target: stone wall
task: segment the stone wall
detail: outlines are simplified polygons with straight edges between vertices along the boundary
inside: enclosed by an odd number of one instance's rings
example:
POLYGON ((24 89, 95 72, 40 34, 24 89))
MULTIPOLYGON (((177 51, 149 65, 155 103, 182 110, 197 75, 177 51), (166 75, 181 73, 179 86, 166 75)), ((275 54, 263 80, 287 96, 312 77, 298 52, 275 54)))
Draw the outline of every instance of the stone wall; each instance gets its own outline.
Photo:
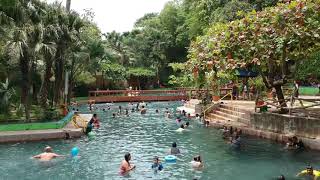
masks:
POLYGON ((284 134, 289 136, 291 135, 295 135, 299 137, 307 138, 312 139, 319 138, 320 136, 320 119, 294 116, 287 115, 283 115, 271 113, 265 112, 267 113, 253 113, 250 120, 251 127, 257 130, 268 131, 270 132, 284 134))

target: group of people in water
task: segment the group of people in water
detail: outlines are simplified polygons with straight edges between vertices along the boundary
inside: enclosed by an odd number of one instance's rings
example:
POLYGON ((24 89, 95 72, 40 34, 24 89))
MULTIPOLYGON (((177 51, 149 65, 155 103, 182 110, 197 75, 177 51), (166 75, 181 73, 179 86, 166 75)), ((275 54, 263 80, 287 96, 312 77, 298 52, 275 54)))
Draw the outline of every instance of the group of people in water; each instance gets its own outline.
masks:
MULTIPOLYGON (((239 150, 243 145, 241 141, 242 130, 231 127, 223 126, 222 130, 222 138, 232 145, 230 146, 239 150)), ((129 102, 129 108, 122 109, 124 108, 122 106, 118 106, 118 110, 116 113, 112 113, 112 118, 123 116, 121 115, 129 116, 129 110, 132 114, 134 112, 138 112, 142 115, 147 114, 147 104, 143 102, 144 103, 138 103, 135 105, 129 102)), ((189 119, 192 119, 190 114, 183 110, 182 112, 177 112, 176 117, 177 115, 176 122, 179 127, 176 131, 181 132, 190 127, 189 119)), ((136 168, 136 166, 130 162, 131 160, 131 153, 126 153, 120 165, 120 169, 119 171, 120 175, 124 175, 136 168)), ((52 159, 66 156, 57 154, 53 152, 53 150, 50 146, 44 147, 44 152, 38 155, 33 156, 33 158, 42 160, 43 161, 49 161, 52 159)), ((304 149, 304 145, 301 139, 299 139, 295 136, 288 139, 288 143, 286 145, 286 149, 304 149)), ((312 178, 315 180, 320 177, 320 171, 314 170, 312 166, 308 165, 306 169, 297 174, 297 176, 307 176, 312 178)), ((92 118, 90 120, 87 125, 86 129, 86 133, 91 132, 93 128, 100 128, 100 122, 97 114, 93 114, 92 118)), ((165 168, 164 167, 159 157, 155 156, 151 165, 151 169, 156 172, 161 171, 165 168)), ((195 169, 200 169, 204 167, 202 159, 200 155, 196 155, 191 161, 191 167, 195 169)), ((177 146, 177 142, 173 142, 169 151, 168 154, 176 156, 182 153, 177 146)), ((203 119, 203 115, 196 114, 195 119, 202 123, 208 128, 210 122, 203 119)), ((167 119, 171 119, 172 115, 169 109, 167 107, 164 111, 164 115, 167 119)), ((107 111, 111 110, 110 104, 106 107, 102 108, 103 111, 107 111)), ((277 177, 278 180, 285 180, 285 178, 282 174, 281 176, 277 177)), ((94 107, 90 105, 88 110, 93 111, 94 107)), ((161 110, 156 109, 155 113, 159 114, 161 110)))
MULTIPOLYGON (((122 160, 120 167, 119 174, 121 175, 125 175, 136 168, 136 166, 130 162, 131 158, 131 154, 130 153, 126 153, 124 156, 124 160, 122 160)), ((164 168, 163 164, 161 162, 159 157, 157 156, 156 155, 153 159, 153 163, 151 165, 151 169, 155 171, 154 172, 162 171, 164 168)), ((196 155, 191 162, 191 167, 198 170, 204 167, 202 160, 200 155, 196 155)), ((175 142, 173 142, 171 147, 168 153, 169 155, 173 155, 177 156, 177 155, 181 154, 181 152, 179 148, 177 147, 177 143, 175 142)))

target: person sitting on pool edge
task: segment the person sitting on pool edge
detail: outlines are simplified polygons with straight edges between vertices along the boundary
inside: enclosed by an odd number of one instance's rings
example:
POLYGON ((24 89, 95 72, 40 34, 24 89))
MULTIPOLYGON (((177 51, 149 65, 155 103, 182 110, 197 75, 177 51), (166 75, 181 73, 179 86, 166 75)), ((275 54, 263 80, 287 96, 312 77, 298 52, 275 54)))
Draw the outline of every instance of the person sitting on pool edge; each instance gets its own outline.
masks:
POLYGON ((197 156, 195 156, 191 162, 192 167, 196 169, 204 167, 203 166, 203 162, 202 164, 201 156, 199 155, 197 156))
POLYGON ((53 153, 53 151, 51 147, 49 146, 48 146, 44 148, 44 152, 38 155, 32 157, 32 158, 36 158, 41 160, 44 161, 48 161, 54 158, 59 157, 64 157, 63 155, 59 155, 55 153, 53 153))
POLYGON ((130 164, 131 157, 130 153, 126 153, 124 157, 124 159, 121 163, 120 168, 120 175, 124 175, 135 168, 135 165, 130 164))
POLYGON ((320 175, 320 171, 313 170, 313 167, 309 165, 308 165, 305 170, 302 171, 296 175, 297 177, 300 176, 306 176, 312 178, 314 179, 312 180, 316 180, 319 179, 320 175))
POLYGON ((145 106, 142 105, 141 108, 140 113, 142 114, 146 114, 147 110, 145 107, 145 106))
POLYGON ((175 155, 180 154, 180 151, 177 147, 177 145, 175 141, 174 143, 173 141, 172 146, 170 150, 170 153, 171 155, 175 155))
POLYGON ((184 125, 182 124, 179 126, 181 127, 176 130, 177 132, 181 132, 185 130, 184 127, 184 125))
POLYGON ((155 172, 160 171, 163 169, 163 165, 160 163, 159 158, 160 157, 155 156, 153 160, 153 163, 151 167, 155 172))

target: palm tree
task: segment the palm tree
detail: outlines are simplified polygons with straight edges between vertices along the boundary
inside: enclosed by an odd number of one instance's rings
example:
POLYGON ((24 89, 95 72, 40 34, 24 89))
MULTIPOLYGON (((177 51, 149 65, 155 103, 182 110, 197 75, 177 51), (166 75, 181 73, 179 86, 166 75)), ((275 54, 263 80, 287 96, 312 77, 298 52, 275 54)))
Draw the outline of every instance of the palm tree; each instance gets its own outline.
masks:
POLYGON ((10 102, 11 97, 13 96, 15 92, 14 89, 9 87, 9 82, 7 78, 6 81, 4 83, 0 83, 0 113, 9 114, 10 102))

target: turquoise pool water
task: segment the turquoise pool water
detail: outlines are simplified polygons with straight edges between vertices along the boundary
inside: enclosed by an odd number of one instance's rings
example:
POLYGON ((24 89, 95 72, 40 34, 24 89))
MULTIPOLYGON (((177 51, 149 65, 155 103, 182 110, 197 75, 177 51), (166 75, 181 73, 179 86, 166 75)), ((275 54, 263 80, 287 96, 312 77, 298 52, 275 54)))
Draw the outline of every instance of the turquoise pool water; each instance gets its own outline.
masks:
MULTIPOLYGON (((8 144, 0 144, 0 179, 19 179, 35 180, 49 179, 58 180, 79 179, 90 180, 95 179, 99 180, 106 179, 167 179, 190 180, 194 178, 206 180, 272 180, 275 176, 283 174, 289 179, 296 179, 295 174, 303 168, 307 163, 311 163, 316 169, 320 168, 319 164, 320 160, 319 153, 311 151, 307 152, 289 152, 283 149, 282 145, 265 140, 247 137, 242 138, 245 144, 244 150, 234 151, 222 140, 220 131, 212 128, 205 128, 199 123, 192 121, 190 131, 182 133, 174 132, 178 127, 173 119, 167 121, 164 117, 165 106, 172 111, 181 103, 177 102, 154 102, 147 104, 148 112, 145 116, 138 113, 130 113, 130 117, 111 118, 111 113, 117 111, 119 104, 115 104, 110 111, 96 110, 102 123, 100 129, 95 131, 96 135, 91 141, 86 137, 76 140, 68 140, 28 143, 8 144), (42 163, 36 160, 30 159, 31 156, 40 153, 45 145, 51 145, 57 153, 69 155, 73 146, 79 147, 81 158, 73 159, 69 157, 54 160, 49 163, 42 163), (164 171, 156 174, 150 170, 153 156, 157 155, 163 160, 174 140, 182 152, 176 164, 164 164, 164 171), (122 177, 118 175, 120 162, 126 152, 130 152, 132 156, 132 161, 137 167, 128 177, 122 177), (201 171, 196 171, 191 168, 190 163, 193 155, 201 154, 206 167, 201 171), (156 109, 160 109, 160 114, 154 114, 156 109)), ((99 110, 106 106, 100 103, 99 110)), ((86 111, 88 107, 81 107, 82 111, 86 111)), ((121 104, 126 107, 129 104, 121 104)))

